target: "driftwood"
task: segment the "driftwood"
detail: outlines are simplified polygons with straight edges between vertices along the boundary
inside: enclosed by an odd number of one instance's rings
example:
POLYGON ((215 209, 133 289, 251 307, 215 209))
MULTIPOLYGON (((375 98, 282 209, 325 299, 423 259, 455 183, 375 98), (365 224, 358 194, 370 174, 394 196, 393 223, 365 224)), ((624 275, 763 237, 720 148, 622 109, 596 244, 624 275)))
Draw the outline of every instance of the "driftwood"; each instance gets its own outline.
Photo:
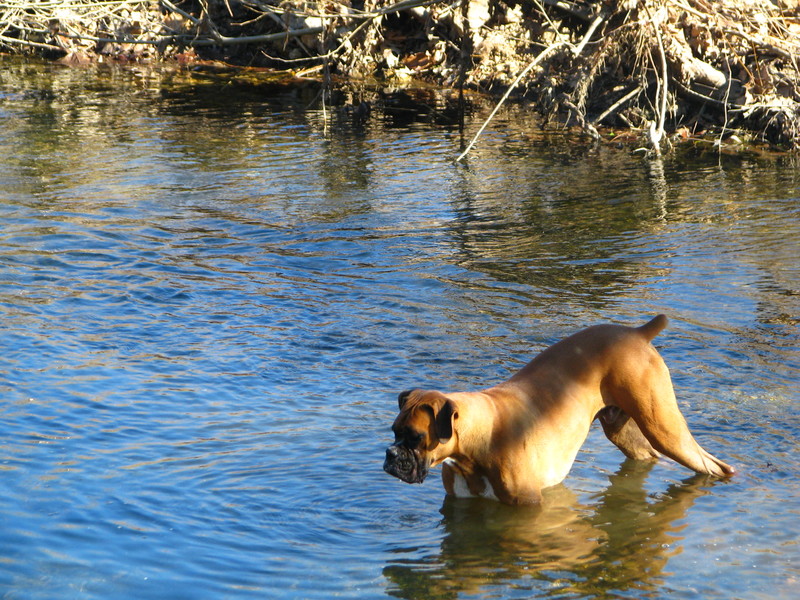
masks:
POLYGON ((685 138, 709 132, 719 135, 736 130, 787 149, 800 149, 800 0, 657 0, 401 0, 330 0, 322 3, 306 0, 0 0, 0 48, 66 60, 161 60, 179 56, 182 61, 213 59, 235 64, 297 68, 301 73, 340 74, 350 78, 376 77, 401 82, 420 78, 445 86, 462 86, 504 95, 501 103, 515 91, 532 100, 546 120, 573 125, 597 139, 597 127, 627 128, 640 132, 642 140, 655 152, 661 152, 675 131, 685 138))

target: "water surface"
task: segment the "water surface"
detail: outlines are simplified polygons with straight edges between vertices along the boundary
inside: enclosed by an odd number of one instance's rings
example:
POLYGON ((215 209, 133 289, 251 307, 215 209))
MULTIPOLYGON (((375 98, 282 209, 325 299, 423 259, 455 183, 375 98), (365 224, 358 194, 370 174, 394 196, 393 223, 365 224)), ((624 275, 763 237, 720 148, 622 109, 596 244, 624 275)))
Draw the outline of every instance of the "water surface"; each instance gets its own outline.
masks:
MULTIPOLYGON (((364 123, 336 114, 327 129, 312 90, 243 89, 133 70, 67 69, 0 62, 0 595, 5 598, 795 598, 800 591, 800 496, 798 492, 800 256, 800 171, 794 161, 718 158, 712 152, 657 161, 609 147, 590 151, 568 138, 542 137, 526 114, 510 110, 486 134, 463 167, 452 164, 462 139, 446 119, 401 119, 377 108, 364 123), (655 340, 671 369, 682 410, 700 443, 740 470, 731 481, 710 481, 666 460, 650 466, 628 462, 595 428, 563 485, 549 490, 543 509, 508 508, 489 501, 446 501, 436 472, 422 487, 403 484, 380 469, 399 390, 418 386, 460 391, 488 385, 508 376, 548 344, 598 321, 641 324, 659 311, 669 314, 672 324, 655 340)), ((478 109, 467 128, 475 131, 485 113, 478 109)))

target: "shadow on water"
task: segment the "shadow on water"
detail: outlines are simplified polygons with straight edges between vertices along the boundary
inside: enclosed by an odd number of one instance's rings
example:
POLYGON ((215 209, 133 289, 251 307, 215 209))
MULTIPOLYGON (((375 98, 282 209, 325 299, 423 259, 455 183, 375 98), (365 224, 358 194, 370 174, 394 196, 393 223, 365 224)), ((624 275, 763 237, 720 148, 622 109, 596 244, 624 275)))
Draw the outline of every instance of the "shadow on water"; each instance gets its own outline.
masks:
POLYGON ((779 201, 754 207, 749 198, 757 191, 777 199, 792 198, 799 188, 797 169, 741 161, 732 175, 707 160, 699 164, 696 156, 677 157, 666 170, 660 161, 637 161, 625 154, 604 147, 595 151, 564 150, 565 143, 550 148, 539 146, 535 156, 528 147, 526 161, 511 160, 524 152, 513 145, 502 150, 507 162, 498 157, 480 158, 473 170, 460 172, 454 189, 453 204, 456 219, 451 226, 463 267, 482 271, 501 281, 585 295, 586 290, 601 290, 610 297, 653 275, 664 275, 678 250, 676 241, 665 235, 680 227, 710 222, 730 226, 732 246, 746 237, 761 238, 771 234, 769 212, 790 223, 796 218, 797 208, 795 200, 779 201), (664 269, 654 272, 653 265, 664 269))
POLYGON ((399 598, 449 598, 486 593, 487 588, 501 589, 508 584, 521 591, 534 589, 548 597, 604 597, 609 593, 645 592, 664 588, 662 572, 671 557, 681 553, 682 521, 697 498, 710 493, 711 482, 707 476, 696 475, 668 487, 663 493, 651 497, 645 489, 645 481, 653 465, 627 460, 609 479, 608 487, 594 496, 592 505, 582 504, 565 486, 557 486, 547 491, 542 507, 510 507, 488 500, 446 498, 441 510, 444 534, 438 554, 391 564, 385 567, 384 576, 392 582, 388 593, 399 598))
POLYGON ((481 271, 500 281, 548 290, 556 289, 577 295, 586 295, 587 290, 603 290, 603 294, 613 296, 613 291, 630 284, 641 277, 642 265, 624 246, 627 233, 634 231, 651 232, 664 223, 663 207, 640 192, 646 185, 639 172, 632 169, 629 161, 610 156, 584 158, 583 162, 595 163, 597 168, 618 173, 618 183, 638 192, 611 202, 588 189, 565 189, 548 173, 554 170, 555 164, 541 164, 541 174, 535 182, 529 183, 524 195, 509 202, 502 189, 522 189, 513 173, 498 173, 496 182, 477 185, 472 177, 463 180, 453 206, 457 217, 450 229, 460 251, 460 265, 481 271))

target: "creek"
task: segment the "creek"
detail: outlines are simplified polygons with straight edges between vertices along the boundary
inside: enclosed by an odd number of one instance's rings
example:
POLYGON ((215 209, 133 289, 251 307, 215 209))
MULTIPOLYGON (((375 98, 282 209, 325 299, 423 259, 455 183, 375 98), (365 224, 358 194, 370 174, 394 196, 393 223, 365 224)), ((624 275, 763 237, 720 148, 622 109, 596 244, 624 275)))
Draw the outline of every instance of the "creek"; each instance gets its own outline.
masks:
MULTIPOLYGON (((712 152, 679 153, 658 161, 607 144, 593 150, 565 134, 538 134, 533 117, 514 107, 501 112, 463 164, 453 164, 464 140, 444 109, 404 113, 376 108, 363 121, 334 110, 328 124, 311 88, 253 89, 133 68, 68 68, 3 59, 0 70, 0 597, 10 599, 287 598, 706 598, 790 599, 800 594, 800 447, 800 169, 795 158, 722 157, 712 152), (672 322, 654 341, 671 370, 680 406, 700 444, 739 470, 730 481, 710 481, 666 460, 648 466, 627 461, 595 425, 565 482, 549 491, 541 508, 509 508, 487 500, 446 500, 436 472, 422 485, 406 485, 381 471, 401 389, 476 390, 504 379, 546 346, 592 323, 640 324, 662 311, 672 322)), ((471 136, 489 108, 468 114, 466 128, 471 136)))

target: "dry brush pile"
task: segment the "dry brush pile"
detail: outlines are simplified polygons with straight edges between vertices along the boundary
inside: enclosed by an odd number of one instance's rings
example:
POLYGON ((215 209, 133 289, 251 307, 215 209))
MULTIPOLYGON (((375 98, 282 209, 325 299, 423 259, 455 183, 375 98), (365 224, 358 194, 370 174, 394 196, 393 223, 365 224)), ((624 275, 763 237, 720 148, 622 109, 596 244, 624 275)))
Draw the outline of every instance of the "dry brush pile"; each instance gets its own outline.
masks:
POLYGON ((296 72, 401 81, 423 78, 438 84, 497 92, 514 90, 532 100, 544 116, 575 124, 595 137, 599 126, 628 129, 641 133, 657 151, 669 137, 690 137, 709 132, 721 138, 732 132, 745 133, 787 149, 800 149, 800 0, 401 0, 95 0, 0 0, 0 45, 13 52, 34 52, 67 61, 95 60, 107 56, 116 60, 153 60, 173 57, 183 60, 215 59, 250 66, 271 66, 296 72))

